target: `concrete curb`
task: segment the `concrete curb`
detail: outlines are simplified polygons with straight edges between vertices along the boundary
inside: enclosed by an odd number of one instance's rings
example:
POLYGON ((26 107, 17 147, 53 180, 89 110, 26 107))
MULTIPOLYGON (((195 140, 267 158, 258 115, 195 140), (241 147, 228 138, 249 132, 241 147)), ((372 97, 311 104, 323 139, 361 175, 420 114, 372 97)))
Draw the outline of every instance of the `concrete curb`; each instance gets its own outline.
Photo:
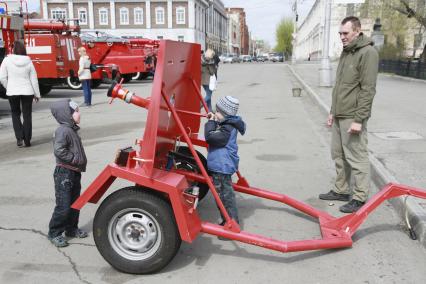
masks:
MULTIPOLYGON (((418 199, 411 197, 407 198, 407 205, 405 205, 405 197, 398 197, 389 200, 405 223, 406 214, 411 225, 416 234, 418 239, 426 249, 426 210, 418 203, 418 199)), ((374 183, 378 188, 382 188, 385 185, 391 182, 394 183, 399 183, 397 179, 392 175, 376 157, 370 149, 369 153, 371 168, 371 176, 374 183)), ((303 87, 303 88, 318 104, 323 112, 328 115, 330 108, 316 93, 299 75, 290 65, 287 65, 291 72, 303 87)))

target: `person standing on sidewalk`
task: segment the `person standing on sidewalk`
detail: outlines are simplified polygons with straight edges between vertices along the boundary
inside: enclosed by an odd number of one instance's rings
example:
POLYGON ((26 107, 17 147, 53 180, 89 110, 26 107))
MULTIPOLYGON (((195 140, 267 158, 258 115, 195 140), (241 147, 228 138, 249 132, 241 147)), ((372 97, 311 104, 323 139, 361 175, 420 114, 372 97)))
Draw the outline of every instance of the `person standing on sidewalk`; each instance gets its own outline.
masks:
POLYGON ((323 200, 332 200, 349 201, 348 203, 340 207, 340 211, 346 213, 355 212, 364 205, 368 198, 370 185, 370 167, 368 155, 367 136, 367 122, 371 114, 373 99, 375 94, 379 60, 378 53, 373 46, 373 42, 362 33, 360 20, 356 17, 351 16, 345 18, 341 23, 339 34, 343 45, 343 49, 337 69, 336 82, 332 94, 332 103, 327 125, 332 128, 331 149, 332 158, 335 162, 336 174, 334 189, 324 194, 320 194, 319 198, 323 200), (354 179, 354 185, 352 193, 352 199, 349 185, 352 175, 354 179))
POLYGON ((215 75, 217 71, 214 59, 215 52, 211 49, 207 49, 205 53, 203 55, 202 53, 201 64, 202 64, 201 69, 201 84, 206 93, 205 100, 208 107, 209 112, 213 111, 212 110, 211 100, 213 92, 214 91, 210 89, 210 77, 215 75))
POLYGON ((80 57, 79 62, 79 66, 78 75, 79 79, 82 84, 83 91, 84 95, 84 106, 91 106, 92 93, 91 90, 91 73, 90 68, 91 62, 89 57, 86 52, 86 50, 84 47, 80 47, 78 50, 80 57))
POLYGON ((32 62, 29 56, 27 56, 26 49, 24 43, 20 41, 15 41, 13 45, 13 54, 7 56, 3 61, 0 68, 0 82, 6 90, 6 94, 8 98, 11 110, 13 127, 18 147, 23 147, 25 142, 25 147, 31 147, 32 129, 32 102, 38 102, 40 98, 40 93, 36 71, 32 62), (23 117, 23 121, 21 121, 21 112, 23 117))

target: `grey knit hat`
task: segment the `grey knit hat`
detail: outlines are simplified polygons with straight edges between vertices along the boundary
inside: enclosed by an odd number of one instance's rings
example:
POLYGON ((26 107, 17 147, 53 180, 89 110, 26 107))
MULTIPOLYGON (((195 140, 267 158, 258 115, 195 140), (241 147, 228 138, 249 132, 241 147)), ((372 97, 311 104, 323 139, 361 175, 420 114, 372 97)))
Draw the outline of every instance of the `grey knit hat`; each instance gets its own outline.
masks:
POLYGON ((226 96, 221 98, 220 98, 218 102, 216 104, 216 110, 220 112, 226 116, 234 116, 237 114, 239 106, 239 101, 238 99, 231 96, 226 96))

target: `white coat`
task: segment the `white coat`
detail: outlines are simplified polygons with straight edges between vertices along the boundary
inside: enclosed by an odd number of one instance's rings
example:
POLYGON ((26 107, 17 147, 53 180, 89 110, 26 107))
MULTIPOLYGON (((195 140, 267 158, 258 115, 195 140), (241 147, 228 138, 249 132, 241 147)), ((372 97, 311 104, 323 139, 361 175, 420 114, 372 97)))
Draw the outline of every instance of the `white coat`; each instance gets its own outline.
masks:
POLYGON ((33 64, 29 56, 11 54, 6 57, 3 61, 0 68, 0 83, 7 89, 6 96, 27 95, 33 95, 36 97, 40 98, 40 92, 38 83, 37 74, 33 64))
POLYGON ((79 67, 78 74, 79 80, 90 80, 91 78, 90 65, 91 63, 90 58, 86 55, 82 56, 81 55, 79 62, 79 67))

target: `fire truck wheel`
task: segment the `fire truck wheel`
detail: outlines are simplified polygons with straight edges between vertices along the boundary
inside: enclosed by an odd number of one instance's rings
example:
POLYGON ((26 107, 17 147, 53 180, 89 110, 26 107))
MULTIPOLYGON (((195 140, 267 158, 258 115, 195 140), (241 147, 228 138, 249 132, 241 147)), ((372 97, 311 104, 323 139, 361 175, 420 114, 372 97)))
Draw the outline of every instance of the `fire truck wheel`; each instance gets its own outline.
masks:
POLYGON ((141 72, 137 72, 132 74, 132 78, 130 79, 135 80, 140 80, 141 72))
POLYGON ((91 82, 91 88, 95 89, 99 87, 102 83, 102 80, 100 79, 92 79, 91 82))
POLYGON ((50 85, 39 84, 39 88, 41 96, 45 96, 46 95, 52 90, 52 86, 50 85))
POLYGON ((129 74, 121 74, 121 77, 125 80, 122 82, 126 83, 130 82, 132 79, 132 75, 131 73, 129 74))
MULTIPOLYGON (((201 173, 201 172, 197 164, 193 164, 189 162, 185 161, 180 161, 176 159, 175 164, 176 168, 180 170, 184 170, 197 173, 201 173)), ((190 185, 195 185, 199 187, 199 199, 200 201, 206 196, 209 191, 209 187, 207 184, 203 183, 195 182, 195 181, 190 185)), ((186 156, 193 157, 191 152, 188 147, 179 147, 178 152, 178 153, 182 154, 186 156)), ((197 154, 205 168, 207 171, 207 161, 205 157, 200 152, 196 150, 197 154)))
POLYGON ((82 84, 81 83, 78 79, 79 78, 73 77, 75 78, 69 77, 67 77, 66 82, 69 88, 70 88, 74 90, 80 90, 82 88, 82 84))
POLYGON ((143 72, 142 74, 141 72, 140 80, 142 80, 147 79, 150 75, 150 73, 148 72, 143 72))
POLYGON ((139 274, 146 274, 158 271, 165 267, 175 256, 181 245, 181 240, 175 220, 173 211, 168 201, 160 195, 143 188, 126 187, 108 196, 102 203, 96 213, 93 225, 93 232, 95 243, 100 253, 108 263, 118 270, 126 273, 139 274))

